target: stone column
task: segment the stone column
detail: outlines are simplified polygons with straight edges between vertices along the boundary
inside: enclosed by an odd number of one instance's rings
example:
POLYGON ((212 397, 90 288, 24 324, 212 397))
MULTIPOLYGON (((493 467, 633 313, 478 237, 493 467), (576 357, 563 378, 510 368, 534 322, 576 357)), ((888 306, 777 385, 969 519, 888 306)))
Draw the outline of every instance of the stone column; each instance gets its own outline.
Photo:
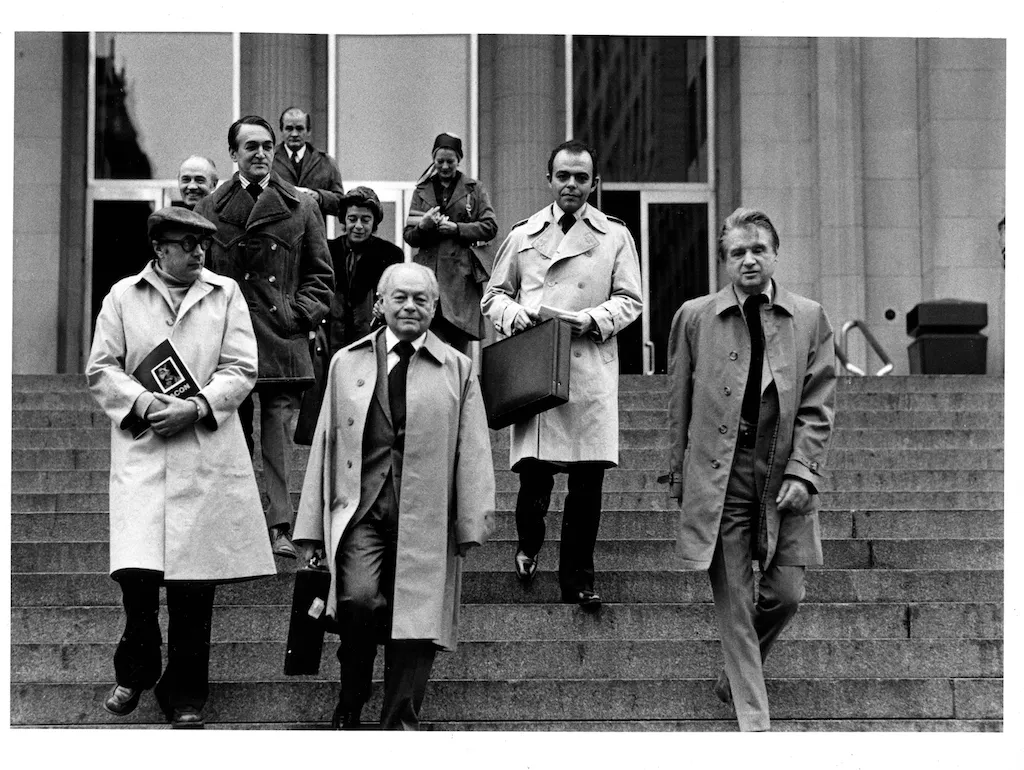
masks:
POLYGON ((325 66, 326 36, 296 34, 246 33, 241 36, 241 115, 254 114, 262 116, 278 130, 280 113, 288 106, 295 105, 309 111, 313 120, 314 144, 321 149, 326 149, 327 130, 326 115, 326 78, 313 76, 316 65, 325 66), (321 84, 319 89, 314 89, 314 83, 321 84))

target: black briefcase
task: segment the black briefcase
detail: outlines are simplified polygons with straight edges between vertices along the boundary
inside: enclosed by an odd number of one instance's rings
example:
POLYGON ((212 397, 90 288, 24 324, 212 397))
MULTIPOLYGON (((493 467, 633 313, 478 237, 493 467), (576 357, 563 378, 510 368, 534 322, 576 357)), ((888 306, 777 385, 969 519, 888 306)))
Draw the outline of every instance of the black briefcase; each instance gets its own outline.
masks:
POLYGON ((295 574, 295 582, 284 666, 284 675, 296 675, 317 674, 319 670, 325 630, 327 625, 326 604, 331 579, 329 569, 317 566, 318 561, 312 560, 309 567, 300 568, 295 574))
POLYGON ((557 318, 552 318, 482 349, 482 368, 481 385, 489 428, 498 429, 524 420, 569 401, 571 328, 569 324, 557 318))

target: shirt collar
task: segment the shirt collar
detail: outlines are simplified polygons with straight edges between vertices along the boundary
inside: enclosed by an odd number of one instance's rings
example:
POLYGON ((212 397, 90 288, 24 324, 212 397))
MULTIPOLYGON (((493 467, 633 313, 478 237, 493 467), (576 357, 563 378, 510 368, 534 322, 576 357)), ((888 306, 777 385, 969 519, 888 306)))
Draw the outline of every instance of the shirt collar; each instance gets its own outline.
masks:
MULTIPOLYGON (((552 202, 552 213, 556 223, 560 221, 566 212, 556 203, 552 202)), ((572 216, 577 220, 581 220, 584 219, 587 213, 589 205, 586 201, 572 216)))
MULTIPOLYGON (((244 174, 239 173, 238 177, 243 188, 247 188, 252 183, 244 174)), ((270 174, 265 175, 258 183, 265 191, 267 189, 270 181, 270 174)))
MULTIPOLYGON (((293 154, 297 155, 297 160, 301 162, 304 157, 306 146, 304 143, 303 146, 297 151, 293 154)), ((285 148, 290 160, 293 152, 286 147, 285 148)))
MULTIPOLYGON (((775 292, 774 279, 769 279, 769 282, 765 290, 760 293, 767 296, 767 304, 770 305, 773 303, 775 292)), ((740 294, 736 289, 734 283, 732 287, 734 295, 738 304, 742 307, 747 297, 747 295, 740 296, 740 294)))
MULTIPOLYGON (((388 326, 385 329, 385 338, 387 351, 390 353, 394 351, 395 346, 401 341, 388 326)), ((417 351, 422 347, 426 339, 426 331, 425 333, 411 341, 415 351, 417 351)))

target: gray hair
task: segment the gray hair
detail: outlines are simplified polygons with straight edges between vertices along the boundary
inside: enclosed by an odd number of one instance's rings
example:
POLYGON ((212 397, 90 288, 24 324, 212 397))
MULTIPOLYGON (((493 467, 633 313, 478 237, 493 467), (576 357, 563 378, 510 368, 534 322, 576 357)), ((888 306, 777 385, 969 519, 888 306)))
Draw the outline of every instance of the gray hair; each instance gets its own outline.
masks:
POLYGON ((724 221, 718 240, 718 251, 720 260, 725 260, 724 245, 724 240, 728 232, 734 229, 743 229, 750 226, 763 228, 770 234, 773 249, 777 254, 779 247, 780 241, 777 231, 768 216, 762 211, 740 207, 731 213, 724 221))
POLYGON ((214 161, 206 156, 196 155, 190 155, 179 164, 179 176, 181 167, 190 160, 200 160, 206 162, 209 166, 211 170, 210 178, 213 187, 217 187, 219 179, 214 161))
POLYGON ((427 266, 412 262, 402 262, 400 263, 392 264, 385 268, 378 283, 376 292, 379 297, 385 296, 396 270, 403 269, 410 269, 421 273, 426 279, 433 300, 438 300, 440 295, 438 280, 434 271, 427 266))

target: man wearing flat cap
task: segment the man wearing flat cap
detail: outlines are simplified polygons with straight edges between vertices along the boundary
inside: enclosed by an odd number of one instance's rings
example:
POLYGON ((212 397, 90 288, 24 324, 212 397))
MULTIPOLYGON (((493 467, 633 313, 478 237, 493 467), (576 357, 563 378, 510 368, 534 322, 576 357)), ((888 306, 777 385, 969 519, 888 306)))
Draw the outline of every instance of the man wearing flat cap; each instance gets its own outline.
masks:
MULTIPOLYGON (((294 517, 288 482, 288 460, 291 450, 292 421, 302 392, 315 384, 308 334, 316 329, 329 309, 334 286, 334 279, 323 220, 312 198, 297 191, 295 187, 271 172, 275 151, 275 136, 272 127, 262 117, 249 115, 234 122, 228 130, 229 151, 240 171, 197 205, 196 210, 216 225, 210 256, 212 269, 237 281, 248 304, 259 348, 259 373, 254 393, 259 395, 262 457, 267 496, 266 521, 274 551, 277 555, 295 559, 296 552, 288 536, 294 517)), ((251 396, 240 405, 243 430, 252 452, 254 404, 251 396)))
POLYGON ((401 248, 375 234, 383 218, 383 209, 374 190, 361 186, 349 191, 341 200, 341 220, 346 234, 328 242, 335 274, 335 290, 329 315, 321 321, 314 343, 314 363, 317 385, 304 393, 295 435, 295 442, 308 445, 312 437, 323 396, 329 362, 336 351, 370 333, 377 283, 387 266, 403 262, 404 254, 401 248))
POLYGON ((139 274, 117 281, 103 301, 86 370, 92 394, 111 421, 110 526, 110 574, 122 590, 126 624, 113 658, 116 684, 102 705, 107 712, 121 717, 134 711, 144 691, 153 687, 157 703, 173 727, 203 727, 202 711, 207 699, 212 612, 215 584, 275 574, 275 565, 265 531, 259 494, 247 449, 238 426, 238 407, 257 379, 257 344, 245 299, 236 282, 203 267, 216 227, 205 218, 184 207, 167 207, 149 216, 148 231, 155 256, 139 274), (163 341, 170 340, 176 354, 153 363, 156 392, 151 392, 133 375, 143 361, 163 341), (158 590, 165 585, 169 620, 167 666, 162 665, 158 590), (175 396, 182 368, 191 373, 200 391, 185 399, 175 396))
POLYGON ((273 171, 282 179, 292 184, 300 192, 310 197, 315 201, 325 220, 328 215, 344 216, 339 203, 344 193, 341 174, 337 164, 331 156, 315 147, 309 140, 312 134, 311 118, 308 113, 297 107, 287 107, 279 117, 279 126, 284 139, 277 147, 274 154, 273 171))

